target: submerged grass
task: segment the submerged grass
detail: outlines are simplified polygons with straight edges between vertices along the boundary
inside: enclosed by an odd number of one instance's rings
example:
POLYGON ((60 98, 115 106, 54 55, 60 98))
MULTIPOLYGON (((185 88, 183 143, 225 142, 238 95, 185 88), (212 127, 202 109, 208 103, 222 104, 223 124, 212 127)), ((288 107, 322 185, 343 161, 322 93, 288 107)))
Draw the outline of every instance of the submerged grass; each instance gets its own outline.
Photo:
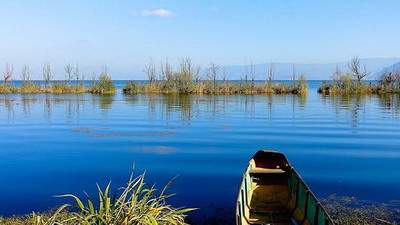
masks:
POLYGON ((362 201, 353 197, 346 197, 340 196, 332 195, 322 201, 322 202, 328 212, 331 216, 334 221, 336 225, 394 225, 400 223, 400 210, 396 207, 385 204, 375 204, 368 202, 362 201))
POLYGON ((167 199, 173 195, 165 193, 170 183, 159 193, 153 186, 147 186, 144 181, 145 175, 143 174, 135 178, 131 176, 125 187, 121 187, 121 193, 114 197, 110 193, 111 187, 110 183, 102 190, 97 184, 98 190, 98 198, 96 201, 89 197, 82 199, 72 194, 62 195, 57 197, 71 198, 76 202, 75 210, 68 211, 68 205, 63 205, 54 212, 45 214, 33 214, 29 216, 0 219, 0 224, 5 225, 156 225, 168 225, 172 224, 177 225, 185 225, 186 214, 195 209, 187 208, 176 208, 166 203, 167 199))

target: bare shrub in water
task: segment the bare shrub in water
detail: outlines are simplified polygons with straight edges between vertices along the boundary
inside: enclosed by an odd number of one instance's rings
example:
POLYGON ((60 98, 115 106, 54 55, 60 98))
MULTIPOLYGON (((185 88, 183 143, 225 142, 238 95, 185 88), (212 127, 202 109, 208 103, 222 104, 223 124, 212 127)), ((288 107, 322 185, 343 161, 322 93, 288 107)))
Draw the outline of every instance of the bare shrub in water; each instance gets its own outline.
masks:
POLYGON ((31 78, 31 73, 30 68, 26 65, 24 66, 23 67, 21 73, 21 79, 23 83, 24 84, 29 83, 31 78))
POLYGON ((44 64, 42 68, 42 72, 43 80, 45 81, 46 87, 49 84, 53 77, 53 76, 50 64, 44 64))
POLYGON ((7 63, 6 66, 4 73, 3 71, 4 83, 10 82, 8 81, 11 81, 14 69, 13 65, 11 63, 11 65, 7 63))
POLYGON ((356 81, 360 84, 363 79, 368 76, 369 73, 367 71, 365 65, 361 65, 360 58, 358 57, 353 57, 348 66, 350 70, 351 74, 356 81))

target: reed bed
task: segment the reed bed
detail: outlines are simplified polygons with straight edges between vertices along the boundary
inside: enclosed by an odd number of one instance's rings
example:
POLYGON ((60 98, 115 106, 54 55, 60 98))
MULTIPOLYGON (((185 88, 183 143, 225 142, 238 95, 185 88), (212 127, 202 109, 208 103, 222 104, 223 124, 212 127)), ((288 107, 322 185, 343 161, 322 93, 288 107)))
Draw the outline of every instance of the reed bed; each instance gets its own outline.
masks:
POLYGON ((24 94, 79 94, 83 93, 102 94, 111 94, 115 93, 116 89, 108 72, 106 67, 104 67, 97 80, 94 77, 92 84, 88 86, 84 86, 84 75, 79 70, 78 65, 74 66, 67 64, 65 67, 66 79, 63 81, 52 81, 53 73, 50 64, 44 64, 42 70, 43 84, 39 84, 31 81, 31 73, 28 66, 22 67, 21 76, 22 85, 18 86, 11 83, 11 80, 13 76, 14 69, 12 65, 6 64, 6 68, 3 74, 4 80, 2 84, 0 84, 0 94, 13 94, 17 93, 24 94))
POLYGON ((30 82, 24 83, 20 86, 9 84, 0 84, 0 94, 80 94, 84 93, 101 94, 112 94, 116 92, 116 89, 110 77, 108 76, 102 76, 97 80, 93 81, 90 86, 85 86, 83 83, 79 84, 70 84, 63 82, 51 83, 47 85, 41 85, 30 82))
POLYGON ((139 94, 146 94, 150 93, 157 94, 196 94, 219 95, 226 95, 243 94, 247 95, 266 94, 285 94, 306 95, 307 91, 307 86, 304 80, 295 81, 295 83, 290 85, 284 84, 270 84, 266 83, 260 84, 232 83, 228 82, 224 83, 219 83, 215 86, 211 86, 207 81, 194 82, 188 86, 183 88, 177 87, 172 88, 167 85, 165 81, 158 81, 152 84, 148 84, 140 85, 134 82, 130 82, 125 85, 123 89, 124 94, 130 95, 139 94))
POLYGON ((383 73, 377 81, 367 83, 364 79, 369 74, 361 64, 358 58, 353 58, 349 65, 349 72, 343 73, 338 69, 334 72, 332 81, 323 83, 318 89, 318 93, 325 95, 355 95, 378 94, 389 94, 400 93, 400 71, 388 71, 383 73))
POLYGON ((123 93, 128 95, 153 93, 154 94, 196 94, 219 95, 224 95, 243 94, 247 95, 264 94, 285 94, 306 95, 307 91, 307 84, 304 76, 300 76, 298 80, 293 80, 291 84, 286 84, 282 83, 278 84, 272 81, 271 77, 264 82, 261 83, 254 80, 254 74, 245 74, 243 79, 239 82, 228 81, 225 76, 221 79, 217 80, 218 78, 217 71, 218 67, 216 65, 212 64, 202 80, 199 75, 200 68, 193 65, 190 59, 184 59, 175 71, 169 63, 162 64, 159 70, 161 74, 157 75, 155 66, 152 64, 146 65, 145 70, 149 81, 145 84, 136 83, 132 81, 127 83, 123 89, 123 93))
POLYGON ((68 204, 63 205, 53 212, 41 214, 37 214, 33 213, 29 216, 0 219, 0 224, 5 225, 172 225, 185 225, 186 214, 196 209, 188 208, 176 208, 168 204, 166 200, 174 194, 167 194, 166 191, 170 183, 159 193, 153 186, 146 185, 144 181, 145 175, 143 174, 135 178, 131 176, 126 185, 120 189, 120 193, 115 196, 110 195, 111 186, 110 183, 102 190, 97 184, 98 190, 98 200, 93 200, 92 198, 82 199, 74 195, 69 194, 58 196, 64 198, 71 198, 75 203, 75 208, 71 208, 68 204))
POLYGON ((12 94, 16 93, 27 94, 38 94, 42 93, 59 94, 67 94, 65 93, 71 94, 86 93, 87 89, 83 84, 73 85, 62 83, 57 83, 44 86, 32 83, 25 83, 20 86, 18 86, 7 84, 0 84, 0 94, 12 94))

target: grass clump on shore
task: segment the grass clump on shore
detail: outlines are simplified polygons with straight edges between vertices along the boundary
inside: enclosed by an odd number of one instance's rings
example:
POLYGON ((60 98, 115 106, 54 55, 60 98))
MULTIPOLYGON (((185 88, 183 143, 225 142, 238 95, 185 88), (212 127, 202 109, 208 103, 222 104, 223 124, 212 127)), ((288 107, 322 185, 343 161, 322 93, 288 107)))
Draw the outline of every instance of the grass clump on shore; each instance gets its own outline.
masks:
POLYGON ((219 67, 214 64, 210 65, 204 78, 200 78, 200 68, 193 65, 190 59, 183 59, 176 70, 168 63, 162 63, 158 74, 154 63, 149 63, 145 68, 145 72, 148 78, 148 83, 142 84, 132 82, 128 82, 123 89, 124 94, 138 94, 142 93, 167 94, 197 94, 220 95, 245 94, 251 95, 256 94, 288 94, 305 95, 307 92, 307 84, 303 74, 298 80, 294 79, 291 84, 286 84, 282 83, 278 84, 272 81, 273 71, 270 67, 268 74, 268 79, 264 82, 255 82, 255 72, 253 67, 245 73, 242 79, 237 82, 228 81, 225 73, 221 80, 218 76, 219 67))
POLYGON ((45 214, 33 214, 29 216, 0 219, 0 224, 5 225, 143 225, 151 225, 155 224, 162 225, 168 225, 172 224, 179 225, 185 225, 186 214, 195 209, 187 208, 176 208, 167 204, 167 199, 173 195, 165 193, 169 184, 158 194, 154 186, 148 187, 144 181, 144 173, 136 178, 131 177, 125 186, 121 188, 121 193, 115 196, 110 195, 110 182, 103 191, 98 185, 98 199, 95 201, 89 197, 83 200, 76 196, 71 194, 59 196, 60 197, 72 198, 76 204, 75 210, 68 212, 68 205, 63 205, 54 212, 45 214))
POLYGON ((366 83, 363 79, 369 75, 364 66, 362 66, 358 57, 354 57, 349 64, 349 68, 350 72, 343 73, 337 68, 334 74, 332 82, 327 83, 323 83, 318 89, 318 93, 326 95, 354 95, 377 94, 385 94, 400 93, 400 71, 396 71, 386 72, 382 74, 378 81, 374 82, 366 83))

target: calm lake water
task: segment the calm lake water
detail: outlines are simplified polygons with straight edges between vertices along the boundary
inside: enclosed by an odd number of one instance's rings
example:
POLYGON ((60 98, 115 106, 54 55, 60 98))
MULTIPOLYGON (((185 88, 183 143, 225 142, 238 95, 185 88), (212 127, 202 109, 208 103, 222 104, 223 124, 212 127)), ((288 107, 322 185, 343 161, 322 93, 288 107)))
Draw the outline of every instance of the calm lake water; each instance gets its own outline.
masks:
MULTIPOLYGON (((323 97, 317 94, 318 81, 310 81, 308 96, 303 98, 295 96, 177 96, 150 95, 124 96, 119 92, 113 96, 79 95, 0 95, 0 208, 0 215, 21 214, 53 208, 62 202, 53 195, 71 193, 83 195, 83 191, 94 194, 96 181, 103 186, 110 179, 114 188, 120 187, 128 178, 134 164, 136 173, 146 170, 148 184, 155 183, 160 188, 173 177, 178 176, 169 190, 178 194, 170 200, 175 205, 201 208, 191 216, 196 220, 210 221, 215 214, 232 222, 235 197, 242 173, 249 159, 257 149, 273 149, 285 152, 291 162, 319 197, 324 197, 333 193, 356 196, 366 200, 387 202, 400 199, 400 100, 399 96, 381 97, 376 96, 355 98, 323 97)), ((116 82, 120 88, 124 82, 116 82)))

